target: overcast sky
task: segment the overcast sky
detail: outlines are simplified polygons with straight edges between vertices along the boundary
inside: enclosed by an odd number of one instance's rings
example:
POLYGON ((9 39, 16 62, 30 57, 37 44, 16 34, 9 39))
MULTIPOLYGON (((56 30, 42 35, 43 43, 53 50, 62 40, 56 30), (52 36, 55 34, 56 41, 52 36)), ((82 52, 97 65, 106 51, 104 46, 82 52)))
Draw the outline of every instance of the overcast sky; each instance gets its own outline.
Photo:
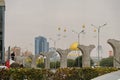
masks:
MULTIPOLYGON (((79 32, 82 30, 82 25, 85 24, 85 34, 80 34, 80 44, 86 45, 93 44, 97 47, 97 32, 94 32, 94 27, 90 25, 93 24, 97 27, 102 25, 107 22, 107 25, 100 29, 100 44, 102 47, 102 51, 101 56, 104 57, 108 56, 108 51, 112 49, 110 45, 106 43, 108 39, 115 39, 120 40, 120 0, 5 0, 6 9, 5 14, 5 44, 6 50, 8 46, 20 46, 23 50, 27 49, 32 51, 33 53, 34 51, 34 38, 38 36, 44 36, 49 39, 50 38, 56 40, 59 38, 56 34, 60 34, 63 36, 65 35, 68 37, 64 38, 62 37, 61 40, 57 41, 57 45, 56 47, 62 48, 64 49, 69 47, 72 43, 77 41, 77 34, 73 33, 72 30, 76 30, 74 31, 79 32), (61 27, 61 31, 56 30, 59 27, 61 27), (64 33, 63 31, 64 29, 68 30, 64 33)), ((92 52, 91 55, 95 56, 97 55, 96 51, 96 47, 92 52)), ((48 40, 50 43, 51 48, 53 46, 53 42, 49 40, 48 40)))

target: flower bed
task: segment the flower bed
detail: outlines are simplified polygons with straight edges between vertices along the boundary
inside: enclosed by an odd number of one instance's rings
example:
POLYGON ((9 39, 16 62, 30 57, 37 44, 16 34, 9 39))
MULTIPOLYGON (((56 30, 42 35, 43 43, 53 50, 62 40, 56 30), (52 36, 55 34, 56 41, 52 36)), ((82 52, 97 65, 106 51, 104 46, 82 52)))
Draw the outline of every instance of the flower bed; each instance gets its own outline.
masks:
POLYGON ((0 80, 10 80, 8 79, 15 80, 21 80, 25 79, 30 80, 89 80, 95 77, 108 73, 113 71, 117 71, 119 69, 113 68, 61 68, 57 69, 55 73, 54 73, 50 70, 45 69, 41 69, 27 68, 13 68, 9 69, 0 69, 0 80))

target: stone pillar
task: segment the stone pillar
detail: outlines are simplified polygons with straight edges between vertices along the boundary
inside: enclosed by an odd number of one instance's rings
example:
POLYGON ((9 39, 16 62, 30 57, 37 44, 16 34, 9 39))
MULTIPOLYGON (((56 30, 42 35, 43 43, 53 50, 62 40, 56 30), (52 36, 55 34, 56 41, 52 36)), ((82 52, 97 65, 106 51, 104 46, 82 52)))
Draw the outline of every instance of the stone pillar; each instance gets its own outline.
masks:
POLYGON ((41 55, 44 55, 42 56, 47 58, 44 58, 45 62, 45 69, 50 69, 50 58, 54 53, 54 51, 50 51, 52 52, 49 52, 41 53, 41 55))
POLYGON ((60 67, 62 68, 66 68, 67 66, 67 56, 70 51, 71 53, 71 50, 69 49, 63 50, 59 48, 60 49, 55 50, 60 54, 60 67))
POLYGON ((45 64, 45 69, 50 69, 50 56, 46 54, 46 58, 44 58, 45 64))
POLYGON ((34 54, 32 57, 32 62, 31 66, 32 68, 36 68, 36 59, 34 54))
POLYGON ((78 45, 78 48, 81 50, 82 54, 82 67, 90 67, 90 54, 94 47, 95 49, 95 46, 93 45, 86 46, 82 45, 78 45))
POLYGON ((110 44, 113 49, 114 56, 114 60, 113 63, 114 67, 119 68, 120 68, 120 41, 114 39, 110 39, 106 42, 108 42, 108 44, 110 44))

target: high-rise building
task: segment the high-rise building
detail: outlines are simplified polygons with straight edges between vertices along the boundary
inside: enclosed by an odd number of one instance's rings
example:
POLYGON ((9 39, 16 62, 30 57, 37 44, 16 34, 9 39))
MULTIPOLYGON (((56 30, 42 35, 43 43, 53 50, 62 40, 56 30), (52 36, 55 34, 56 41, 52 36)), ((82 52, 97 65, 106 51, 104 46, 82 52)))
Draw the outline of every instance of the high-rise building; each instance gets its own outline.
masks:
POLYGON ((5 52, 4 47, 4 23, 5 19, 4 21, 5 17, 4 18, 5 14, 5 4, 4 0, 0 0, 0 63, 4 63, 5 59, 4 61, 5 57, 4 59, 5 55, 4 57, 4 50, 5 52))
POLYGON ((47 39, 45 37, 41 36, 37 37, 35 39, 35 54, 40 54, 40 52, 48 52, 49 50, 49 42, 47 42, 47 39))

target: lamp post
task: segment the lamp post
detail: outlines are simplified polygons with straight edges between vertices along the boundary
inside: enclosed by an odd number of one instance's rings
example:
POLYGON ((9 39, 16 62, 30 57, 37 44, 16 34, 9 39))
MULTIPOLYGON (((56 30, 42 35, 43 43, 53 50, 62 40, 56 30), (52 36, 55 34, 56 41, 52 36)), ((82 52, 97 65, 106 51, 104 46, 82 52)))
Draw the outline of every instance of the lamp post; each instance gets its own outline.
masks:
POLYGON ((56 42, 61 39, 59 38, 56 40, 55 40, 51 38, 49 38, 52 42, 53 40, 55 50, 56 48, 56 42))
POLYGON ((98 37, 98 67, 100 64, 100 50, 99 52, 100 46, 100 29, 108 24, 106 24, 106 23, 102 25, 97 27, 95 25, 91 24, 91 26, 95 27, 97 29, 98 37))
MULTIPOLYGON (((49 38, 52 42, 53 40, 55 51, 56 49, 56 42, 61 39, 59 38, 56 40, 55 40, 51 38, 49 38)), ((56 61, 55 63, 55 70, 56 68, 56 61)), ((54 58, 56 57, 55 55, 54 58)))
POLYGON ((78 38, 77 41, 78 39, 78 45, 80 42, 80 34, 85 32, 83 31, 85 30, 83 30, 79 32, 75 32, 77 31, 72 30, 73 33, 77 34, 78 38))
MULTIPOLYGON (((77 33, 78 39, 78 44, 80 44, 80 34, 85 32, 84 31, 84 30, 79 31, 81 32, 77 32, 73 30, 71 31, 74 32, 76 35, 77 33)), ((78 67, 80 66, 79 62, 80 64, 79 59, 79 52, 78 55, 78 67)), ((85 28, 85 26, 82 27, 85 28)))

